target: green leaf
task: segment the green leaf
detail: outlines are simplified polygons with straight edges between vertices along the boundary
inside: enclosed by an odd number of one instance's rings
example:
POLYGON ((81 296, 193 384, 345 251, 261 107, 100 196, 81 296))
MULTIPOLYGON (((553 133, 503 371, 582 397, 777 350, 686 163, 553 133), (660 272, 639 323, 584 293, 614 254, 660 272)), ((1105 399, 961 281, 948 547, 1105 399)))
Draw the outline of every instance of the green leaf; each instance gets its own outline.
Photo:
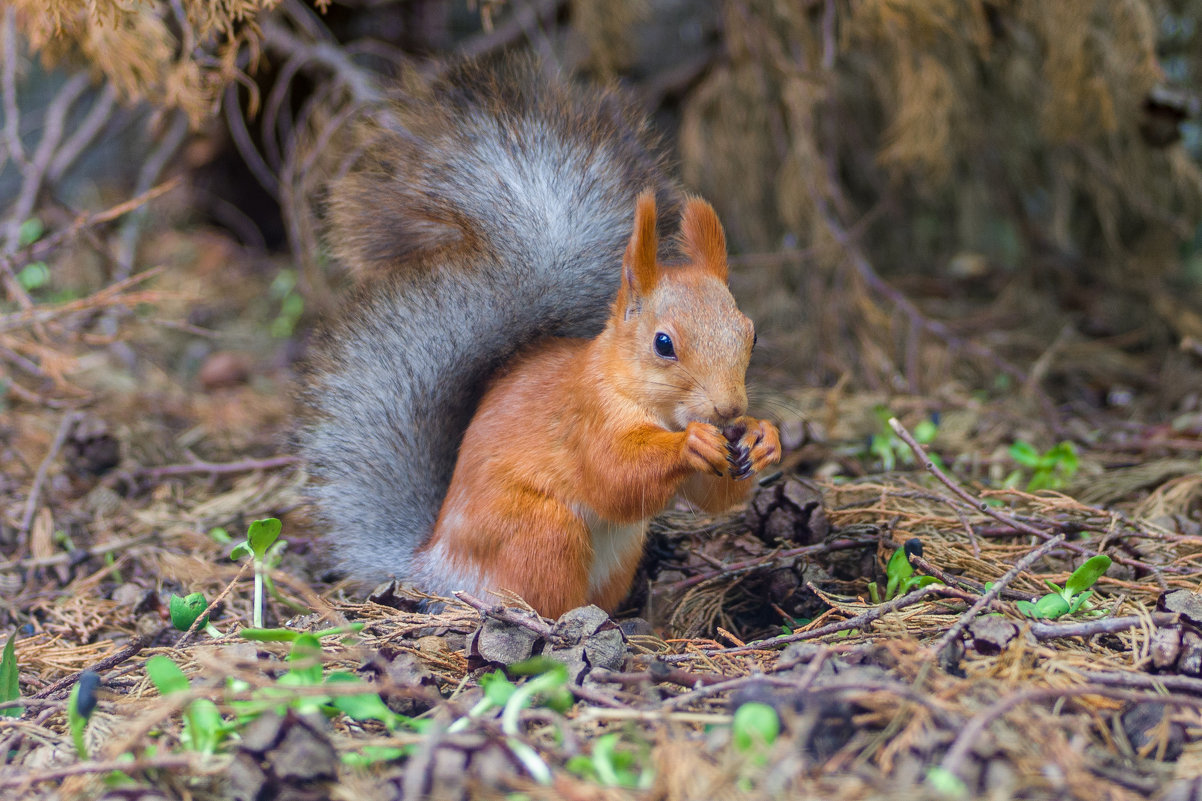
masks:
POLYGON ((234 547, 230 552, 230 558, 235 561, 249 557, 253 557, 253 553, 248 542, 247 541, 243 541, 234 546, 234 547))
POLYGON ((224 734, 224 724, 217 706, 213 701, 201 698, 191 702, 184 714, 185 727, 183 740, 195 751, 205 754, 211 754, 215 752, 224 734))
POLYGON ((294 667, 288 672, 295 677, 296 683, 300 686, 311 686, 320 685, 322 681, 323 664, 321 660, 322 650, 320 640, 312 634, 300 633, 296 638, 287 658, 289 662, 304 662, 311 663, 300 667, 294 667))
POLYGON ((331 702, 334 707, 356 721, 375 720, 385 724, 390 724, 395 716, 383 701, 378 694, 370 693, 366 693, 359 695, 334 697, 331 702))
POLYGON ((924 419, 915 426, 913 432, 915 440, 922 444, 928 444, 932 442, 937 434, 937 425, 929 419, 924 419))
POLYGON ((758 702, 748 702, 740 706, 734 714, 732 724, 732 737, 735 747, 741 752, 746 754, 753 749, 761 749, 775 743, 780 731, 780 721, 778 713, 770 705, 758 702))
POLYGON ((147 674, 158 690, 161 695, 165 696, 175 692, 187 691, 190 685, 186 676, 176 663, 169 658, 161 654, 150 657, 145 664, 147 674))
POLYGON ((68 701, 68 720, 69 728, 76 751, 80 758, 86 760, 88 756, 85 735, 88 718, 78 712, 78 700, 82 685, 76 681, 69 694, 68 701))
POLYGON ((366 745, 358 752, 345 752, 341 754, 341 761, 348 766, 357 767, 367 767, 382 762, 389 762, 397 760, 407 755, 413 750, 413 746, 404 746, 400 747, 386 746, 366 745))
POLYGON ((46 262, 38 261, 29 264, 22 268, 17 274, 18 283, 27 291, 33 291, 39 289, 50 282, 50 272, 46 262))
POLYGON ((1076 569, 1070 576, 1066 582, 1065 589, 1070 595, 1075 595, 1091 588, 1102 575, 1106 573, 1112 562, 1110 556, 1100 554, 1092 557, 1076 569))
POLYGON ((1070 605, 1069 614, 1076 614, 1085 604, 1093 594, 1094 590, 1088 590, 1072 598, 1070 605))
POLYGON ((1070 606, 1063 596, 1058 594, 1048 594, 1036 601, 1034 607, 1035 617, 1050 619, 1055 619, 1063 616, 1069 612, 1070 606))
MULTIPOLYGON (((19 674, 15 651, 15 639, 18 631, 14 629, 3 648, 3 654, 0 658, 0 701, 6 702, 16 700, 20 697, 19 674)), ((19 706, 0 710, 0 716, 19 717, 23 712, 19 706)))
POLYGON ((257 559, 263 559, 271 545, 276 541, 282 531, 282 524, 277 518, 267 518, 254 521, 249 525, 247 539, 257 559))
POLYGON ((904 582, 900 594, 905 594, 913 590, 934 584, 942 583, 937 577, 925 575, 919 576, 912 576, 904 582))
POLYGON ((260 642, 295 642, 302 633, 294 630, 279 628, 244 628, 239 631, 239 636, 251 641, 260 642))
POLYGON ((1030 468, 1034 468, 1039 464, 1040 456, 1034 447, 1027 442, 1019 440, 1013 443, 1008 450, 1009 454, 1014 461, 1023 466, 1030 468))
POLYGON ((955 798, 967 798, 969 794, 967 786, 960 778, 950 771, 940 766, 933 766, 927 771, 926 783, 942 795, 955 798))
MULTIPOLYGON (((181 598, 175 594, 171 595, 169 601, 169 612, 173 626, 180 631, 188 631, 209 605, 202 593, 196 592, 181 598)), ((200 625, 204 626, 207 621, 202 621, 200 625)))
POLYGON ((479 680, 479 684, 487 699, 496 706, 504 706, 516 690, 516 686, 506 678, 500 670, 482 676, 479 680))
POLYGON ((885 596, 887 600, 896 597, 904 582, 913 575, 914 570, 903 548, 899 548, 892 554, 886 567, 887 583, 885 596))
POLYGON ((614 756, 619 737, 616 732, 599 737, 594 743, 593 756, 593 764, 600 782, 609 786, 620 786, 622 781, 618 774, 614 760, 614 756))
POLYGON ((22 248, 27 247, 41 238, 46 228, 40 219, 34 217, 24 221, 18 228, 18 247, 22 248))
POLYGON ((1020 613, 1027 617, 1034 618, 1036 617, 1035 610, 1035 605, 1031 601, 1020 600, 1015 602, 1016 607, 1020 613))

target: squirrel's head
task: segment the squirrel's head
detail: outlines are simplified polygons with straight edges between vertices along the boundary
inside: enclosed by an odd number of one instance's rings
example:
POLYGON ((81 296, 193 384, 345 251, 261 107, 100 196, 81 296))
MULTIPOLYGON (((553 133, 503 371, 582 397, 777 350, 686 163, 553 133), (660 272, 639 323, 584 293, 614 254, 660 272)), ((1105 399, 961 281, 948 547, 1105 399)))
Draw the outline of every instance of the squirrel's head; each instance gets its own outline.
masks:
POLYGON ((610 323, 622 366, 620 379, 624 394, 650 410, 667 429, 681 430, 694 420, 720 425, 747 413, 745 376, 755 338, 754 325, 739 309, 727 285, 727 258, 724 231, 713 208, 704 200, 689 197, 682 211, 679 238, 683 264, 667 265, 657 262, 656 211, 654 195, 648 191, 638 197, 632 234, 624 256, 621 282, 610 323))

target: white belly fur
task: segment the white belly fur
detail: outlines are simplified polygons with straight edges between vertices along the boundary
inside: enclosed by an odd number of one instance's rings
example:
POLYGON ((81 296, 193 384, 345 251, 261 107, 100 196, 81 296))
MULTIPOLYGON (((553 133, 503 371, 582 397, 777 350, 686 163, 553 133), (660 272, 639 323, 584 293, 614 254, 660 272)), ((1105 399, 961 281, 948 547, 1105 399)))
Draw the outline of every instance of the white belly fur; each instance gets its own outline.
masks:
POLYGON ((593 596, 608 583, 614 572, 620 567, 632 548, 641 548, 645 535, 647 520, 642 520, 626 524, 618 524, 603 520, 590 508, 585 507, 575 510, 589 529, 593 548, 593 558, 589 573, 589 595, 593 596))

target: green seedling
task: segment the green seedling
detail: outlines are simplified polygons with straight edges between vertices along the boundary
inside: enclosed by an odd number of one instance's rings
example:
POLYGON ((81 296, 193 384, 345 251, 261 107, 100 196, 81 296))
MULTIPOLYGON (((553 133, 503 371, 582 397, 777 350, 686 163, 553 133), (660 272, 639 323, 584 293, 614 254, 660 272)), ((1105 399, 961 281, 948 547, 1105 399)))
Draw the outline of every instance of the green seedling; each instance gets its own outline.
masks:
MULTIPOLYGON (((24 265, 16 274, 17 281, 24 290, 32 292, 48 284, 50 280, 50 273, 47 264, 41 260, 24 265)), ((19 248, 26 248, 41 239, 45 232, 45 227, 41 220, 35 217, 24 221, 18 228, 18 240, 17 244, 19 248)))
POLYGON ((249 526, 247 539, 234 547, 230 554, 232 559, 241 559, 249 556, 253 558, 254 572, 254 592, 253 623, 255 628, 263 628, 263 595, 264 577, 268 570, 267 563, 268 552, 276 542, 282 529, 282 523, 274 517, 253 521, 249 526))
MULTIPOLYGON (((1063 441, 1041 454, 1030 444, 1020 440, 1012 444, 1009 449, 1009 454, 1014 461, 1030 472, 1030 478, 1027 482, 1026 489, 1032 492, 1045 489, 1057 490, 1065 487, 1079 469, 1080 461, 1076 448, 1071 442, 1063 441)), ((1006 478, 1005 485, 1009 487, 1017 486, 1022 480, 1024 475, 1022 470, 1016 470, 1006 478)))
POLYGON ((283 339, 291 336, 304 310, 304 298, 297 290, 297 274, 295 270, 283 269, 274 279, 269 290, 271 297, 280 303, 280 311, 269 327, 272 337, 283 339))
POLYGON ((1016 606, 1024 616, 1039 619, 1054 619, 1068 615, 1075 614, 1083 609, 1093 592, 1091 588, 1108 569, 1112 561, 1107 555, 1096 555, 1085 562, 1072 573, 1063 588, 1050 581, 1045 582, 1054 592, 1045 595, 1034 602, 1026 601, 1017 601, 1016 606))
POLYGON ((880 596, 879 589, 875 581, 869 583, 868 588, 872 602, 878 604, 931 584, 942 583, 936 577, 927 575, 916 575, 913 567, 909 560, 910 555, 923 556, 923 547, 919 538, 910 538, 904 546, 893 553, 886 567, 887 584, 884 600, 880 596))
POLYGON ((482 676, 479 682, 483 695, 467 714, 454 722, 448 728, 449 733, 465 731, 472 720, 501 708, 501 727, 506 745, 535 781, 546 786, 551 783, 552 776, 549 768, 535 750, 519 738, 520 713, 540 699, 543 706, 562 712, 570 708, 573 700, 568 685, 567 666, 546 657, 535 657, 508 667, 509 671, 515 675, 530 675, 531 679, 521 684, 514 684, 501 670, 482 676))
MULTIPOLYGON (((169 598, 169 612, 173 627, 182 632, 187 632, 208 607, 208 603, 202 593, 196 592, 183 597, 173 594, 169 598)), ((206 615, 200 625, 211 637, 217 638, 223 635, 209 620, 206 615)))
MULTIPOLYGON (((878 422, 878 431, 871 436, 868 447, 868 456, 880 461, 883 471, 889 472, 895 469, 899 464, 911 466, 915 464, 915 456, 907 444, 896 435, 889 423, 893 414, 886 406, 878 406, 873 409, 878 422)), ((935 438, 938 432, 938 424, 931 419, 924 419, 914 427, 913 434, 916 440, 923 445, 929 445, 935 438)), ((942 467, 942 463, 936 453, 926 454, 937 466, 942 467)))
POLYGON ((275 628, 265 628, 261 629, 247 628, 240 630, 239 635, 245 639, 258 642, 294 642, 300 637, 307 634, 320 639, 329 636, 348 634, 354 634, 362 631, 366 624, 362 622, 356 622, 347 625, 313 632, 301 632, 293 629, 275 628))
MULTIPOLYGON (((183 714, 184 729, 180 739, 185 748, 206 755, 213 754, 230 730, 225 724, 215 703, 207 698, 197 698, 188 703, 183 714)), ((190 685, 186 675, 171 659, 163 655, 154 655, 145 664, 147 674, 162 696, 189 691, 190 685)))
POLYGON ((579 776, 606 786, 645 790, 651 787, 654 777, 654 772, 648 763, 649 749, 645 743, 631 743, 623 742, 621 733, 611 733, 599 737, 594 741, 591 754, 580 754, 569 759, 565 766, 567 770, 579 776))
MULTIPOLYGON (((15 640, 17 632, 15 628, 7 641, 0 657, 0 702, 10 702, 20 699, 19 674, 15 652, 15 640)), ((0 709, 0 716, 19 717, 22 713, 22 708, 17 706, 0 709)))
MULTIPOLYGON (((292 667, 279 678, 275 685, 258 690, 251 701, 235 701, 230 704, 240 722, 248 722, 269 709, 283 714, 290 708, 302 713, 315 712, 330 716, 342 713, 359 722, 375 719, 391 731, 403 725, 415 729, 420 728, 416 722, 389 709, 377 692, 371 691, 365 681, 351 673, 335 671, 325 676, 321 659, 322 651, 319 636, 342 634, 355 627, 340 627, 315 634, 281 629, 243 630, 242 635, 254 641, 291 641, 293 645, 287 658, 292 667), (364 692, 351 695, 340 693, 296 693, 297 688, 333 688, 337 685, 347 686, 352 684, 363 685, 364 692)), ((232 679, 226 684, 232 691, 239 692, 249 689, 244 682, 232 679)))
POLYGON ((86 726, 97 703, 96 691, 100 682, 99 675, 93 671, 89 670, 82 673, 70 692, 67 707, 69 728, 76 751, 79 757, 86 760, 88 756, 85 736, 86 726))
POLYGON ((756 702, 748 702, 740 706, 735 712, 732 722, 732 740, 736 749, 753 761, 757 765, 764 765, 767 760, 767 750, 775 743, 780 731, 780 719, 775 709, 767 704, 756 702))
POLYGON ((926 783, 940 795, 949 798, 968 798, 969 794, 967 786, 956 774, 940 766, 933 766, 928 771, 926 777, 926 783))

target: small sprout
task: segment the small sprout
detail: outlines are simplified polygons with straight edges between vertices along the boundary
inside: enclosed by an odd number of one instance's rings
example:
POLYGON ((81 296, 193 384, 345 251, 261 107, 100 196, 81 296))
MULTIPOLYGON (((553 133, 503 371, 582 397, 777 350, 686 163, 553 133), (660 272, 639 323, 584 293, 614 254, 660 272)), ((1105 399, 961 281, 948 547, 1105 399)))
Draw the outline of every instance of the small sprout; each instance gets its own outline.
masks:
POLYGON ((622 742, 621 734, 614 732, 599 737, 594 741, 591 755, 580 754, 569 759, 566 765, 568 771, 606 786, 636 789, 648 789, 651 785, 654 775, 650 766, 640 767, 639 762, 646 762, 647 748, 636 743, 632 746, 622 742))
MULTIPOLYGON (((1030 443, 1018 440, 1009 447, 1009 454, 1016 463, 1030 471, 1031 476, 1026 485, 1027 491, 1033 492, 1044 489, 1062 489, 1073 477, 1079 468, 1080 460, 1075 446, 1070 441, 1062 441, 1041 455, 1030 443)), ((1021 482, 1023 475, 1021 471, 1016 471, 1008 476, 1005 482, 1007 486, 1014 486, 1021 482)))
MULTIPOLYGON (((204 612, 208 604, 203 594, 198 592, 182 597, 172 594, 169 600, 169 611, 172 624, 177 630, 185 632, 189 631, 195 622, 204 612)), ((209 635, 216 638, 222 636, 220 631, 215 628, 206 616, 200 624, 209 635)))
POLYGON ((253 623, 255 628, 263 628, 263 594, 264 578, 267 568, 266 560, 269 550, 279 537, 282 527, 281 522, 274 517, 253 521, 248 530, 247 539, 241 542, 233 548, 230 555, 232 559, 239 559, 248 556, 252 557, 254 568, 254 590, 253 623))
MULTIPOLYGON (((14 630, 8 639, 3 650, 3 654, 0 658, 0 702, 9 702, 20 698, 19 674, 15 652, 15 639, 18 631, 14 630)), ((19 717, 22 713, 22 707, 16 706, 0 710, 0 716, 19 717)))
POLYGON ((95 671, 87 670, 82 673, 70 692, 67 711, 69 728, 76 751, 81 759, 88 759, 88 754, 85 737, 85 732, 88 721, 97 704, 96 691, 100 683, 100 677, 95 671))
POLYGON ((764 749, 771 746, 775 743, 780 731, 780 719, 775 709, 767 704, 756 702, 742 704, 734 713, 732 725, 732 739, 737 750, 746 755, 751 756, 761 764, 765 759, 764 749))
POLYGON ((208 535, 210 538, 219 544, 226 545, 230 544, 232 541, 232 537, 224 527, 215 527, 209 530, 208 535))
MULTIPOLYGON (((888 421, 895 415, 885 406, 879 405, 873 409, 878 422, 878 430, 870 438, 868 444, 868 456, 879 460, 883 471, 890 472, 900 464, 912 466, 916 463, 915 455, 908 445, 894 432, 888 421)), ((933 442, 938 433, 938 419, 936 414, 916 424, 913 431, 915 440, 922 445, 928 445, 933 442)), ((937 453, 927 452, 924 456, 938 467, 943 468, 943 464, 937 453)))
MULTIPOLYGON (((198 698, 188 704, 183 714, 184 726, 180 740, 182 745, 194 751, 204 754, 213 754, 228 731, 215 703, 208 699, 198 698)), ((163 655, 156 655, 148 659, 145 666, 148 675, 162 696, 180 692, 187 692, 190 686, 186 675, 171 659, 163 655)))
POLYGON ((1076 569, 1071 575, 1063 588, 1051 582, 1047 582, 1052 591, 1034 602, 1026 601, 1017 601, 1016 606, 1024 616, 1039 619, 1053 619, 1074 614, 1082 610, 1093 593, 1091 588, 1110 566, 1112 562, 1111 557, 1102 554, 1092 557, 1076 569))
POLYGON ((28 219, 21 223, 18 229, 18 248, 25 248, 39 240, 43 235, 45 231, 45 226, 39 218, 34 217, 28 219))
MULTIPOLYGON (((909 560, 910 555, 921 556, 924 548, 919 538, 910 538, 904 546, 893 553, 886 567, 887 586, 884 600, 889 600, 919 588, 940 582, 936 577, 925 575, 915 575, 914 569, 909 560)), ((870 594, 875 604, 880 602, 879 593, 874 582, 869 585, 870 594)))
POLYGON ((17 280, 21 287, 27 291, 31 292, 41 288, 48 284, 50 280, 50 272, 46 263, 42 261, 37 261, 24 266, 17 274, 17 280))
POLYGON ((934 766, 927 771, 926 783, 942 796, 953 798, 965 798, 969 795, 967 787, 963 781, 952 772, 940 766, 934 766))

